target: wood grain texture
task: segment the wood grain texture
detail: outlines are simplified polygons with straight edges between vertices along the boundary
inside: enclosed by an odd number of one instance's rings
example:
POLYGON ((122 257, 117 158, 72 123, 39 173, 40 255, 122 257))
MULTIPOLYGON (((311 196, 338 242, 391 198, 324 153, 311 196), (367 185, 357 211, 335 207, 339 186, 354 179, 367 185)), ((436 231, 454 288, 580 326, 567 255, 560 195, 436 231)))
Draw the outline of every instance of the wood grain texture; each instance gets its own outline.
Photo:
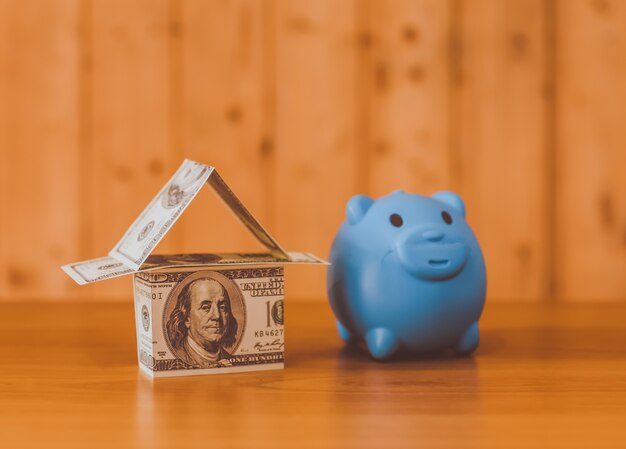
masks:
MULTIPOLYGON (((8 76, 12 62, 9 27, 8 22, 11 16, 10 4, 9 0, 0 0, 0 75, 0 94, 0 98, 8 99, 10 90, 10 82, 8 76)), ((0 300, 8 297, 6 269, 9 262, 8 255, 5 249, 8 244, 8 233, 6 232, 8 225, 9 215, 3 212, 0 216, 0 300)), ((8 147, 10 124, 11 109, 7 100, 0 103, 0 149, 8 147)), ((8 182, 8 172, 9 152, 6 150, 0 150, 0 204, 6 204, 7 200, 8 182)))
MULTIPOLYGON (((272 184, 272 149, 268 89, 271 82, 267 77, 268 65, 272 63, 268 55, 267 29, 262 2, 186 0, 178 11, 180 19, 178 30, 181 67, 181 143, 177 151, 187 157, 215 166, 233 190, 264 226, 268 226, 270 189, 272 184)), ((257 251, 263 249, 213 193, 202 192, 180 221, 185 235, 181 250, 187 252, 210 251, 257 251)))
POLYGON ((488 304, 481 322, 481 345, 473 358, 438 358, 378 363, 371 360, 358 348, 347 348, 338 340, 329 308, 318 302, 289 304, 286 317, 286 369, 277 371, 149 380, 139 372, 136 361, 133 310, 131 303, 47 304, 22 302, 0 304, 0 419, 4 446, 17 449, 37 447, 82 448, 138 447, 169 448, 215 447, 304 448, 336 447, 375 448, 483 447, 618 448, 626 440, 626 383, 622 374, 626 369, 626 307, 622 305, 488 304), (28 332, 24 332, 24 317, 28 317, 28 332))
MULTIPOLYGON (((213 164, 274 237, 288 249, 307 250, 326 257, 350 195, 364 192, 376 197, 398 188, 425 194, 441 189, 459 190, 468 205, 468 218, 484 248, 489 274, 489 296, 494 299, 555 300, 622 299, 626 294, 626 182, 621 174, 626 163, 626 139, 621 122, 626 106, 626 6, 619 0, 364 0, 322 1, 117 0, 0 0, 0 205, 0 301, 19 295, 43 298, 130 298, 129 280, 113 280, 79 289, 58 269, 61 264, 105 254, 185 156, 213 164)), ((212 194, 204 190, 156 251, 256 250, 261 248, 212 194)), ((324 297, 324 269, 288 268, 287 292, 293 298, 324 297)))
MULTIPOLYGON (((343 220, 345 204, 351 195, 357 193, 357 159, 364 156, 357 149, 357 89, 355 85, 357 73, 357 10, 355 1, 336 2, 329 0, 315 2, 299 1, 277 1, 275 9, 276 73, 275 87, 276 97, 275 212, 274 225, 278 241, 288 249, 312 252, 326 258, 336 231, 343 220)), ((325 270, 306 267, 288 267, 286 289, 292 296, 309 298, 325 296, 325 270)))
POLYGON ((80 154, 78 144, 78 80, 79 72, 78 1, 68 0, 42 3, 35 1, 13 2, 3 1, 0 5, 0 24, 4 40, 0 48, 2 67, 0 74, 1 109, 0 116, 0 146, 2 150, 2 217, 0 221, 1 287, 5 296, 21 297, 44 293, 49 298, 62 298, 76 288, 59 273, 59 266, 66 260, 79 257, 78 239, 80 219, 79 201, 80 173, 79 168, 80 154))
POLYGON ((377 197, 398 189, 430 195, 438 190, 451 189, 450 130, 450 94, 448 50, 450 45, 451 10, 449 1, 429 0, 367 1, 366 18, 366 80, 367 129, 359 130, 367 135, 367 168, 368 192, 377 197))
POLYGON ((468 207, 468 219, 483 247, 488 268, 490 296, 499 298, 537 300, 545 296, 548 285, 550 243, 547 238, 552 212, 547 207, 550 193, 548 175, 548 145, 547 134, 548 114, 545 19, 544 0, 518 0, 512 1, 482 0, 462 2, 460 14, 460 78, 455 80, 459 110, 457 134, 459 163, 457 172, 459 189, 468 207))
MULTIPOLYGON (((169 13, 167 0, 115 0, 103 2, 93 2, 91 10, 92 43, 91 47, 92 75, 91 83, 92 89, 91 133, 92 143, 91 170, 93 182, 91 189, 93 229, 92 257, 105 256, 182 161, 173 157, 170 161, 168 53, 169 13)), ((129 297, 132 293, 129 288, 130 280, 123 278, 86 288, 102 296, 129 297)), ((168 236, 158 247, 159 252, 172 251, 172 236, 168 236)))
POLYGON ((624 125, 624 107, 626 100, 626 3, 617 1, 573 1, 558 3, 557 104, 557 226, 560 231, 557 236, 557 284, 559 293, 563 298, 580 299, 592 295, 605 299, 622 300, 626 291, 626 181, 624 174, 626 164, 626 129, 624 125))

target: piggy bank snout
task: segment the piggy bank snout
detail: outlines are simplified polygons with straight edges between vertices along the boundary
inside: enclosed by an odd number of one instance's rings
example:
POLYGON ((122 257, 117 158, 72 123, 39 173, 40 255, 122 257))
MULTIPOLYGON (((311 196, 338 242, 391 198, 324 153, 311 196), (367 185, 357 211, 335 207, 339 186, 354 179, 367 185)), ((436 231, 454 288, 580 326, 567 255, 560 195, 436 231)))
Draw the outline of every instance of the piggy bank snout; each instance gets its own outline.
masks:
POLYGON ((413 276, 428 280, 447 280, 457 275, 463 268, 467 261, 469 250, 468 246, 463 240, 455 236, 442 227, 431 226, 433 227, 408 229, 399 239, 396 248, 397 258, 404 269, 413 276))
POLYGON ((416 227, 406 230, 401 236, 398 241, 398 246, 412 245, 433 242, 441 242, 446 236, 446 230, 440 226, 432 226, 428 227, 416 227))
POLYGON ((439 241, 443 239, 445 235, 444 231, 440 229, 430 229, 428 230, 416 233, 415 237, 419 238, 420 234, 423 239, 427 241, 434 242, 435 242, 439 241))

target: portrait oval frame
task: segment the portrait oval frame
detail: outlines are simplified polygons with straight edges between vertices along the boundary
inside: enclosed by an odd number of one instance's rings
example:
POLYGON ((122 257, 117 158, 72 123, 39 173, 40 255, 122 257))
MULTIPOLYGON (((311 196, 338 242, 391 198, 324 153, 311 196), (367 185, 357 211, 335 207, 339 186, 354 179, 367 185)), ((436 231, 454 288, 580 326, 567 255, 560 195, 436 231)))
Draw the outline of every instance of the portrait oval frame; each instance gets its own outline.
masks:
POLYGON ((163 312, 162 328, 165 341, 169 350, 176 358, 180 360, 178 351, 171 342, 168 333, 167 324, 171 315, 175 308, 180 294, 187 285, 199 279, 209 279, 218 282, 227 292, 230 302, 231 313, 237 321, 237 330, 233 345, 222 347, 231 354, 234 354, 243 339, 247 322, 247 314, 243 295, 239 288, 233 280, 216 271, 198 271, 191 274, 172 288, 165 302, 163 312))
POLYGON ((280 300, 275 301, 271 309, 271 315, 273 320, 276 325, 280 325, 280 326, 284 325, 284 302, 282 299, 278 299, 280 300), (280 318, 278 315, 278 308, 279 304, 282 310, 282 315, 280 318))
POLYGON ((166 186, 163 190, 160 198, 161 206, 165 209, 172 209, 180 206, 190 195, 189 191, 195 187, 204 174, 209 168, 203 165, 197 165, 190 168, 186 171, 175 176, 166 186), (175 187, 178 188, 181 196, 177 198, 174 203, 170 204, 169 199, 171 195, 171 189, 175 187))

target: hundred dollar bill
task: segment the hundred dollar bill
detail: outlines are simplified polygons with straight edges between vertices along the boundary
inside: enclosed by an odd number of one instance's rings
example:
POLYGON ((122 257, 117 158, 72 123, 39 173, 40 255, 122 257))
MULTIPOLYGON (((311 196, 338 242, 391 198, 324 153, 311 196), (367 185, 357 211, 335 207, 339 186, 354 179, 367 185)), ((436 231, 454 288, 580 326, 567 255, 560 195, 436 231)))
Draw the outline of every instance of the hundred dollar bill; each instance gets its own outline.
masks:
POLYGON ((307 252, 287 252, 291 263, 306 264, 321 264, 326 265, 330 264, 326 261, 312 254, 307 252))
POLYGON ((178 266, 207 266, 259 264, 322 264, 327 265, 327 262, 309 253, 301 252, 290 252, 286 253, 286 258, 279 258, 270 253, 265 252, 261 253, 195 253, 160 255, 151 255, 142 266, 140 270, 145 270, 159 268, 166 268, 178 266))
POLYGON ((145 372, 154 377, 218 373, 282 368, 284 357, 284 279, 282 266, 276 266, 191 270, 172 269, 137 273, 134 278, 135 311, 137 335, 137 349, 140 367, 145 372))
POLYGON ((327 262, 309 253, 297 252, 288 252, 288 260, 279 259, 270 253, 201 253, 158 255, 150 255, 138 270, 133 270, 112 257, 103 257, 65 265, 61 268, 75 281, 81 285, 126 275, 140 271, 152 271, 160 269, 178 267, 214 267, 234 265, 246 266, 251 265, 284 263, 289 264, 328 264, 327 262))
POLYGON ((189 204, 193 200, 212 172, 213 167, 186 159, 173 176, 144 210, 131 226, 113 249, 109 252, 109 256, 119 260, 132 269, 137 270, 189 204))
POLYGON ((276 242, 247 209, 216 171, 212 172, 208 182, 214 189, 218 195, 235 215, 248 229, 257 239, 257 240, 267 248, 273 256, 282 259, 289 259, 283 248, 276 242))
POLYGON ((74 281, 81 285, 108 279, 132 273, 135 271, 111 257, 101 257, 94 259, 65 265, 61 267, 74 281))

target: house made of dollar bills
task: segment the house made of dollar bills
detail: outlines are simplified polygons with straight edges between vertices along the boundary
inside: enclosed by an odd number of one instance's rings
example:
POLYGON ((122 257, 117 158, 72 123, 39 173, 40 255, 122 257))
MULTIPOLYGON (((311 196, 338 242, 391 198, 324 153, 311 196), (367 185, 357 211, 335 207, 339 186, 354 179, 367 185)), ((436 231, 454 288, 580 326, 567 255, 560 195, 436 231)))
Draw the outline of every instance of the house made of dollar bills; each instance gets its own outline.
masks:
POLYGON ((78 284, 86 284, 124 275, 133 275, 138 360, 140 369, 151 376, 157 377, 251 371, 282 368, 284 363, 284 282, 283 265, 288 264, 327 264, 309 253, 286 252, 264 229, 231 190, 213 167, 186 159, 181 166, 130 227, 108 256, 65 265, 61 268, 78 284), (268 251, 263 253, 242 253, 151 255, 152 251, 205 184, 209 185, 268 251))

